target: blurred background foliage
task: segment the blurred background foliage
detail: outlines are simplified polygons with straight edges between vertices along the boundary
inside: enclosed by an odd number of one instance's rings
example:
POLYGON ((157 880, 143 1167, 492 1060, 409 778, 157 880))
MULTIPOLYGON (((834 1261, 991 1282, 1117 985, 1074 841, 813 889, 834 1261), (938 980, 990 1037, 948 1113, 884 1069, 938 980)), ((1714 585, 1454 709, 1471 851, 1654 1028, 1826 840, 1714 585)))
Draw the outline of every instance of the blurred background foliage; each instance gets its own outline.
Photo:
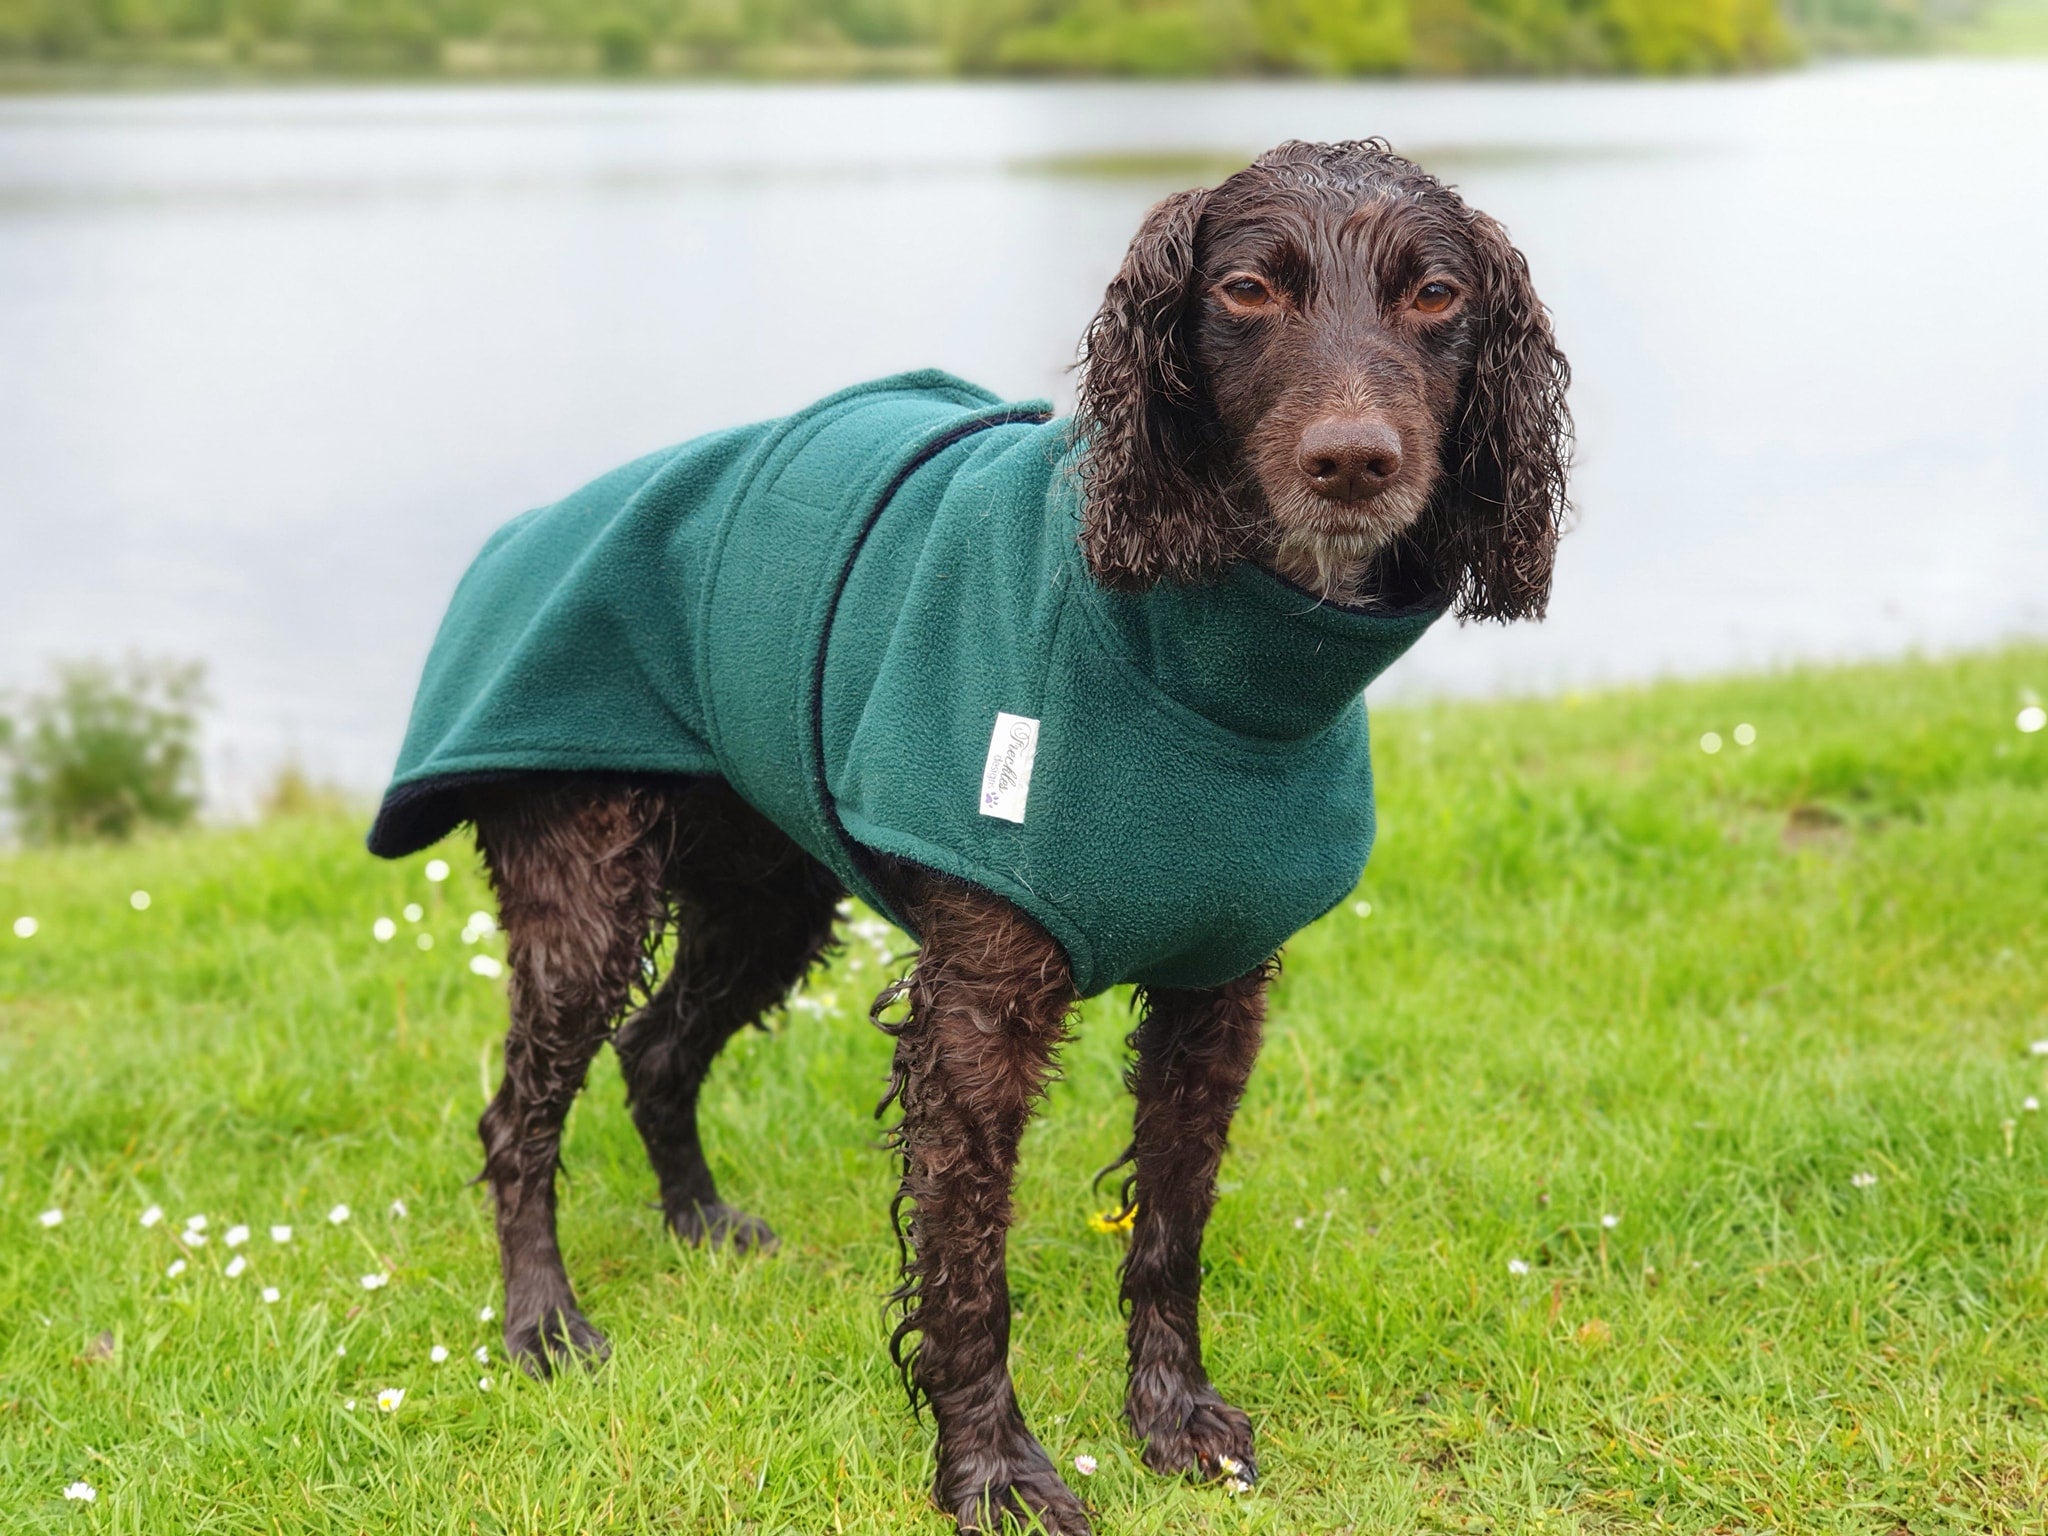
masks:
POLYGON ((6 803, 19 836, 32 844, 126 839, 145 826, 178 827, 192 821, 202 802, 199 713, 206 700, 200 664, 136 659, 118 667, 94 660, 58 664, 50 687, 0 714, 0 763, 6 767, 6 803))
POLYGON ((738 76, 1093 75, 1152 76, 1522 73, 1684 73, 1770 66, 1811 52, 1915 49, 1975 17, 1985 0, 600 0, 185 0, 0 0, 0 62, 17 74, 41 68, 386 76, 734 75, 738 76))

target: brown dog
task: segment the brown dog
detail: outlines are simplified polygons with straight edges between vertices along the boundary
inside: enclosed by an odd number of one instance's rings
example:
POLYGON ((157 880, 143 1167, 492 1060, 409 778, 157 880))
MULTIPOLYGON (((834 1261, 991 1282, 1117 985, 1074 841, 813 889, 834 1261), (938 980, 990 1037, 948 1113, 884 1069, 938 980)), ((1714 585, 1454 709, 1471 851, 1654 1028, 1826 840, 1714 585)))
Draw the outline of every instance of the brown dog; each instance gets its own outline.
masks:
MULTIPOLYGON (((1452 603, 1462 616, 1505 620, 1542 614, 1564 502, 1567 370, 1520 257, 1498 225, 1380 142, 1283 145, 1214 189, 1177 194, 1150 212, 1088 333, 1079 417, 1080 547, 1094 581, 1121 592, 1214 581, 1239 562, 1256 562, 1328 605, 1389 611, 1452 603)), ((499 1223, 508 1348, 533 1371, 608 1347, 577 1307, 555 1238, 554 1183, 562 1122, 598 1047, 613 1038, 670 1224, 681 1236, 751 1248, 774 1241, 766 1224, 721 1202, 700 1145, 695 1102, 713 1059, 732 1034, 778 1005, 829 947, 842 883, 721 778, 479 775, 458 788, 500 897, 513 974, 504 1079, 481 1124, 499 1223), (673 968, 618 1031, 653 938, 674 927, 673 968)), ((1087 1532, 1089 1520, 1022 1419, 1009 1378, 1005 1242, 1018 1140, 1047 1082, 1077 994, 1069 955, 1042 925, 991 891, 879 853, 869 863, 873 887, 922 939, 915 970, 877 1003, 908 1003, 892 1032, 906 1260, 893 1353, 937 1420, 936 1500, 968 1531, 1036 1518, 1050 1532, 1087 1532)), ((1142 987, 1129 1084, 1137 1100, 1126 1197, 1137 1212, 1121 1281, 1129 1316, 1127 1416, 1149 1466, 1163 1472, 1255 1477, 1252 1425, 1208 1381, 1197 1331, 1201 1244, 1229 1126, 1259 1045, 1271 960, 1216 987, 1142 987)))

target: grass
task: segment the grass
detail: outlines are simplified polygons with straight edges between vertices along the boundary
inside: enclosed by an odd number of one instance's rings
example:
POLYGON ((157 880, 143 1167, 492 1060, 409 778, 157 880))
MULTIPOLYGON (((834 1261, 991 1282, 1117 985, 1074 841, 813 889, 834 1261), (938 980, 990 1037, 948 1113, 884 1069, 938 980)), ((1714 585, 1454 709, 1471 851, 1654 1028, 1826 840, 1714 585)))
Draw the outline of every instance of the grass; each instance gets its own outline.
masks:
MULTIPOLYGON (((1383 838, 1360 894, 1293 944, 1209 1239, 1205 1312, 1213 1374, 1260 1426, 1263 1482, 1243 1499, 1145 1474, 1121 1430, 1115 1236, 1091 1233, 1089 1175, 1122 1145, 1121 998, 1090 1004, 1048 1109, 1029 1137, 1013 1253, 1020 1396, 1056 1459, 1100 1458, 1081 1488, 1107 1532, 2023 1532, 2048 1522, 2048 1128, 2022 1104, 2048 1082, 2027 1044, 2048 1031, 2048 736, 2014 729, 2029 689, 2048 690, 2048 647, 1969 658, 1662 686, 1583 699, 1387 710, 1378 719, 1383 838), (1749 721, 1756 745, 1700 748, 1749 721)), ((465 848, 444 885, 362 855, 350 820, 320 815, 137 845, 0 856, 0 1505, 9 1531, 927 1531, 928 1428, 912 1425, 882 1355, 891 1173, 869 1118, 889 1048, 862 1013, 883 968, 865 937, 784 1021, 735 1043, 708 1092, 708 1140, 730 1196, 782 1230, 779 1256, 741 1261, 667 1241, 609 1057, 571 1120, 562 1229, 573 1275, 617 1353, 598 1375, 539 1385, 506 1370, 480 1308, 499 1299, 472 1126, 492 1079, 503 983, 471 975, 458 928, 487 897, 465 848), (254 1226, 246 1275, 224 1277, 230 1223, 254 1226), (176 1231, 194 1211, 212 1222, 175 1280, 176 1231), (386 945, 370 929, 411 901, 426 913, 386 945), (59 1496, 77 1478, 98 1489, 91 1507, 59 1496)))

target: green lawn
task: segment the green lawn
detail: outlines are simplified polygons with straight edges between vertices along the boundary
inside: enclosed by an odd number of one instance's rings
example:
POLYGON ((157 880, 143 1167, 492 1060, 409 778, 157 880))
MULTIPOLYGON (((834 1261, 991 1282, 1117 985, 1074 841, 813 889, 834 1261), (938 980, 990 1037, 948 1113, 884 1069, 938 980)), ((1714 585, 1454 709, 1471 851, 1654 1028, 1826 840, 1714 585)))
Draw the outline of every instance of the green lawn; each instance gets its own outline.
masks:
MULTIPOLYGON (((1020 1395, 1057 1461, 1092 1453, 1101 1471, 1075 1483, 1107 1532, 2037 1532, 2048 1519, 2048 1129, 2027 1096, 2048 1094, 2048 871, 2048 735, 2015 728, 2048 672, 2039 646, 1953 661, 1783 674, 1543 702, 1387 710, 1379 718, 1383 837, 1360 893, 1292 946, 1208 1245, 1207 1325, 1213 1374, 1259 1425, 1263 1482, 1242 1499, 1144 1473, 1121 1427, 1115 1236, 1092 1233, 1089 1176, 1123 1145, 1122 999, 1092 1003, 1027 1155, 1013 1254, 1020 1395)), ((472 974, 459 929, 488 898, 464 845, 445 885, 361 854, 354 823, 334 817, 105 849, 0 854, 0 1517, 8 1532, 927 1531, 928 1426, 913 1426, 883 1355, 892 1173, 870 1118, 890 1048, 863 1013, 883 966, 867 935, 774 1031, 737 1041, 707 1095, 707 1139, 729 1195, 780 1228, 779 1256, 736 1260, 668 1242, 609 1057, 570 1123, 563 1228, 572 1275, 616 1355, 598 1374, 540 1386, 507 1371, 481 1307, 499 1300, 473 1126, 492 1082, 503 983, 472 974), (176 1278, 177 1233, 194 1212, 210 1222, 176 1278)))

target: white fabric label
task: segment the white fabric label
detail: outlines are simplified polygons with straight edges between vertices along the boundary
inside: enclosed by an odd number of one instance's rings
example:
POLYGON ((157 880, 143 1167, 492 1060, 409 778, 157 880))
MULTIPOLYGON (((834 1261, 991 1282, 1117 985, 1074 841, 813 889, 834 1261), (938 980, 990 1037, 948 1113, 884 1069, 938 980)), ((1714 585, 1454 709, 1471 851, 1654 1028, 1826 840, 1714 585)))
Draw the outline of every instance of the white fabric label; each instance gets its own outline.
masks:
POLYGON ((1037 719, 1001 712, 997 713, 984 769, 979 806, 981 814, 1023 824, 1040 725, 1037 719))

